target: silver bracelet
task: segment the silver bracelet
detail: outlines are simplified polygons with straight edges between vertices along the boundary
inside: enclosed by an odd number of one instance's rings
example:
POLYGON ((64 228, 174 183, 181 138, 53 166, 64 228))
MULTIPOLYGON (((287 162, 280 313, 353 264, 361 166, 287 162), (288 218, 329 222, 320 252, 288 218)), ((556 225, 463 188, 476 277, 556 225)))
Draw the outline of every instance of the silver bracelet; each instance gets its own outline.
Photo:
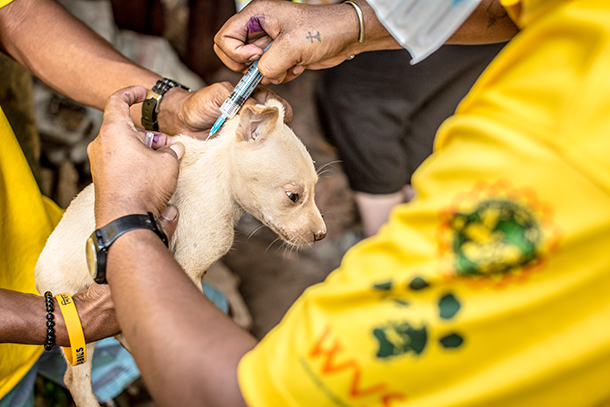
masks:
POLYGON ((364 21, 363 14, 359 5, 353 1, 349 0, 342 2, 345 4, 349 4, 353 6, 357 14, 359 22, 359 32, 358 43, 362 43, 364 39, 364 21))

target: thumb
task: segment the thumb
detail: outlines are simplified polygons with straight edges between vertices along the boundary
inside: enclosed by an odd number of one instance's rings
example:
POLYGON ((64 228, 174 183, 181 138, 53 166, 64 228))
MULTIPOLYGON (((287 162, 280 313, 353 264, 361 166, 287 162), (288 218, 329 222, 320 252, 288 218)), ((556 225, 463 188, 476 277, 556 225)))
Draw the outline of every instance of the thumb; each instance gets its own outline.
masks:
POLYGON ((169 146, 169 150, 170 149, 174 151, 176 155, 178 160, 182 160, 181 159, 184 154, 184 146, 182 143, 178 142, 169 146))
POLYGON ((164 229, 169 242, 170 241, 176 229, 178 223, 179 213, 176 207, 170 204, 165 209, 161 214, 159 221, 162 225, 164 229))

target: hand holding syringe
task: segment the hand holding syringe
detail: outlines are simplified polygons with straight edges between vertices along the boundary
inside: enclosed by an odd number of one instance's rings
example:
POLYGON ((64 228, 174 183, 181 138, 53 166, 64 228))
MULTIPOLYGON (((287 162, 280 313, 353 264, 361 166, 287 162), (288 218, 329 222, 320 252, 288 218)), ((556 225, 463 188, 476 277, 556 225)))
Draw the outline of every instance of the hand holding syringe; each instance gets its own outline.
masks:
MULTIPOLYGON (((258 85, 262 79, 262 75, 258 69, 258 60, 256 60, 235 87, 230 95, 220 108, 221 115, 214 124, 210 132, 210 136, 217 132, 227 119, 234 117, 235 115, 244 104, 258 85)), ((271 46, 271 43, 264 49, 263 53, 271 46)))

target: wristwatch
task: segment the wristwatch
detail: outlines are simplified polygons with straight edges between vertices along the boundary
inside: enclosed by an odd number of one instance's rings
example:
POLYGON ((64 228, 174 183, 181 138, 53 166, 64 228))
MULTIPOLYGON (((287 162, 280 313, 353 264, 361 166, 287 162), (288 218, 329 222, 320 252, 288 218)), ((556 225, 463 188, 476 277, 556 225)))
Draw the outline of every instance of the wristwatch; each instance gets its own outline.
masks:
POLYGON ((151 130, 155 131, 159 130, 157 118, 157 115, 159 111, 159 105, 164 94, 172 88, 176 87, 180 87, 190 92, 191 89, 177 82, 167 78, 163 78, 162 80, 158 80, 153 88, 147 92, 147 96, 142 105, 142 115, 141 122, 143 127, 147 130, 151 130))
POLYGON ((86 243, 86 258, 89 271, 95 282, 99 284, 106 284, 106 268, 108 249, 118 237, 127 232, 136 229, 148 229, 154 231, 161 239, 167 248, 168 245, 168 239, 161 225, 152 213, 148 212, 146 215, 142 214, 137 214, 129 215, 119 218, 96 230, 91 234, 86 243))

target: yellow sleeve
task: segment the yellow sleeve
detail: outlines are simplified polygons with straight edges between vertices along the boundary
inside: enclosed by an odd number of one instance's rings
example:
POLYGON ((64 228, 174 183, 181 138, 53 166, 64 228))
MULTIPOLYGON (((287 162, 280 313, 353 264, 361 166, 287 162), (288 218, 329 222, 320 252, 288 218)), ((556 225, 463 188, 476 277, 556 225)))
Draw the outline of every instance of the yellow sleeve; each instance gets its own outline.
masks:
POLYGON ((5 6, 13 1, 14 0, 0 0, 0 8, 5 6))
POLYGON ((519 26, 519 20, 521 9, 521 0, 501 0, 501 4, 506 10, 509 16, 513 21, 513 22, 519 26))
POLYGON ((607 373, 610 367, 610 255, 610 161, 610 117, 607 113, 610 99, 610 6, 604 0, 569 2, 539 24, 533 23, 504 49, 438 134, 435 153, 417 170, 413 183, 418 195, 412 203, 395 208, 390 220, 376 237, 363 241, 349 251, 340 267, 321 284, 308 288, 277 327, 241 361, 238 371, 240 385, 248 405, 257 406, 518 406, 523 407, 548 405, 599 406, 610 401, 607 373))
MULTIPOLYGON (((0 139, 2 146, 0 150, 0 287, 27 293, 36 293, 34 274, 35 265, 49 235, 62 216, 63 211, 49 199, 42 195, 24 155, 1 108, 0 109, 0 139)), ((0 344, 0 398, 7 394, 21 379, 36 361, 43 350, 42 346, 7 344, 0 344)))

